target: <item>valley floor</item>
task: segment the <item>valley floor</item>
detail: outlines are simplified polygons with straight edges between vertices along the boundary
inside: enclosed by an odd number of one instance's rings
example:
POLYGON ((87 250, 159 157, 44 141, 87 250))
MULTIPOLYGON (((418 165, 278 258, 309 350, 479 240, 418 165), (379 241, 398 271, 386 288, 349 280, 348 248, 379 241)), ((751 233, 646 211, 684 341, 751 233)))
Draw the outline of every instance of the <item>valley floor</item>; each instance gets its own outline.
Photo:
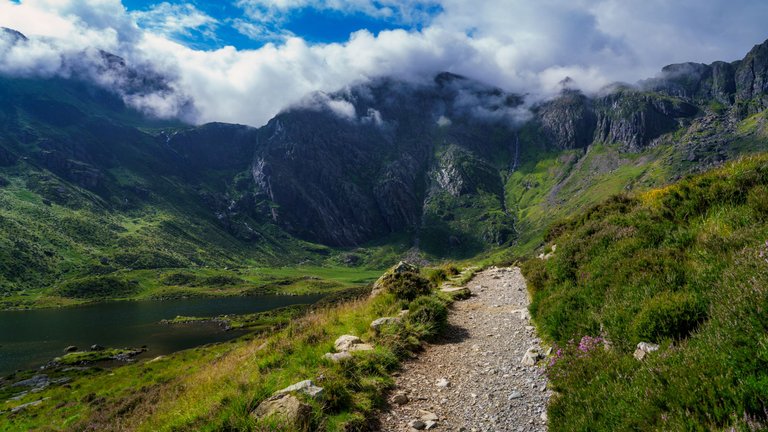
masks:
POLYGON ((521 365, 521 359, 530 347, 539 348, 540 341, 528 319, 527 307, 529 302, 525 281, 518 268, 500 269, 491 268, 477 274, 469 284, 473 295, 470 299, 455 303, 444 338, 429 347, 413 361, 406 363, 396 380, 396 386, 391 394, 395 398, 404 393, 409 401, 401 406, 393 402, 390 409, 381 414, 381 426, 384 431, 412 431, 409 423, 415 420, 428 420, 430 412, 437 417, 437 430, 454 431, 546 431, 546 405, 551 393, 546 387, 546 379, 541 367, 521 365))

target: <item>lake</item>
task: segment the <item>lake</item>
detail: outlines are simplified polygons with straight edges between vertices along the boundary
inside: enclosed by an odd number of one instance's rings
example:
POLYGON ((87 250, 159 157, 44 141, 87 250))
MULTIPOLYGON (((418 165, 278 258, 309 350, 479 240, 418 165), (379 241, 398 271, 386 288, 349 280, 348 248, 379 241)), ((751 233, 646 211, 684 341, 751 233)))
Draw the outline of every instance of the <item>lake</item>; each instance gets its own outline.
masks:
POLYGON ((156 356, 210 343, 226 341, 244 333, 233 331, 225 331, 214 323, 198 323, 183 325, 160 325, 161 319, 171 319, 179 315, 208 317, 226 314, 242 314, 266 311, 281 307, 299 304, 311 304, 319 300, 323 295, 287 296, 265 295, 252 297, 198 298, 157 301, 134 301, 112 302, 65 308, 22 311, 0 311, 0 377, 18 370, 36 368, 63 354, 64 347, 73 345, 81 349, 88 349, 93 343, 106 347, 148 347, 147 356, 156 356))

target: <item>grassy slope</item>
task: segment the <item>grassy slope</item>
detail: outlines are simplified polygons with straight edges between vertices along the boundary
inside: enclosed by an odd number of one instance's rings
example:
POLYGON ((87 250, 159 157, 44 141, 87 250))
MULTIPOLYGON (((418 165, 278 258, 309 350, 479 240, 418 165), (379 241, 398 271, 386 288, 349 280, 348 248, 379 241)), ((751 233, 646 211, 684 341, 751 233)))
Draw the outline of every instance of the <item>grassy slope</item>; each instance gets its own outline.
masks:
POLYGON ((366 282, 373 276, 367 268, 382 269, 391 264, 406 247, 398 241, 370 246, 359 252, 338 251, 294 239, 267 221, 248 219, 238 222, 240 230, 245 222, 257 233, 253 239, 237 236, 219 221, 203 196, 238 196, 239 179, 248 178, 246 160, 241 172, 234 168, 201 176, 185 174, 183 166, 178 167, 154 135, 160 130, 177 130, 186 126, 176 123, 152 121, 125 107, 117 98, 72 81, 11 79, 0 79, 0 94, 7 103, 0 110, 0 155, 10 152, 13 163, 0 167, 0 309, 67 305, 111 299, 162 298, 195 295, 238 295, 269 291, 296 293, 344 288, 350 278, 366 282), (35 155, 52 146, 65 154, 89 160, 103 177, 98 187, 86 189, 42 166, 35 155), (161 283, 167 274, 183 272, 199 275, 194 286, 161 283), (351 270, 344 257, 356 254, 356 270, 351 270), (264 267, 297 266, 294 270, 265 271, 264 267), (218 283, 214 276, 239 280, 235 283, 218 283))
POLYGON ((743 430, 765 423, 768 406, 768 277, 768 155, 745 159, 670 186, 634 196, 619 196, 557 224, 550 230, 549 241, 558 245, 552 260, 530 260, 524 268, 533 296, 532 313, 543 335, 563 348, 563 354, 549 371, 553 388, 559 393, 549 408, 551 430, 715 430, 733 427, 743 430), (632 358, 633 347, 640 341, 658 342, 662 349, 641 363, 632 358), (578 341, 585 336, 608 338, 613 346, 611 350, 577 348, 568 341, 578 341))
MULTIPOLYGON (((381 336, 374 336, 369 329, 370 322, 378 317, 395 315, 410 304, 389 294, 384 294, 374 298, 368 297, 339 305, 315 310, 302 318, 291 320, 283 330, 264 336, 246 336, 240 340, 183 351, 154 361, 145 361, 106 371, 92 370, 67 372, 69 376, 82 374, 64 386, 54 386, 0 406, 0 410, 49 397, 41 404, 16 414, 0 414, 0 428, 24 430, 78 430, 87 426, 99 430, 116 428, 145 431, 200 430, 274 430, 250 417, 249 412, 275 391, 303 379, 312 379, 326 390, 323 402, 308 401, 313 407, 312 430, 349 430, 342 428, 364 425, 372 410, 382 405, 385 392, 392 384, 390 375, 402 357, 418 347, 418 340, 439 332, 440 323, 431 318, 424 321, 413 318, 399 332, 384 331, 381 336), (343 334, 358 335, 377 344, 374 352, 354 354, 354 361, 335 364, 323 359, 323 354, 332 350, 334 339, 343 334)), ((435 311, 451 301, 432 294, 424 311, 435 311)), ((412 316, 418 316, 415 304, 424 301, 417 299, 410 307, 412 316)))
POLYGON ((704 126, 699 118, 691 126, 666 135, 659 140, 658 144, 639 153, 622 153, 618 145, 604 144, 593 144, 587 150, 547 151, 544 145, 537 141, 535 133, 524 129, 521 133, 521 140, 525 140, 527 147, 521 149, 521 162, 517 170, 506 176, 505 194, 507 208, 516 215, 518 239, 511 247, 489 252, 480 257, 485 262, 500 262, 513 260, 530 254, 542 245, 546 228, 556 220, 581 212, 613 195, 630 191, 641 191, 666 185, 688 174, 705 171, 719 165, 724 161, 768 150, 768 113, 763 112, 750 117, 738 123, 727 144, 706 145, 701 143, 701 138, 722 132, 719 122, 726 122, 726 116, 704 126), (694 161, 689 160, 692 154, 696 157, 694 161))

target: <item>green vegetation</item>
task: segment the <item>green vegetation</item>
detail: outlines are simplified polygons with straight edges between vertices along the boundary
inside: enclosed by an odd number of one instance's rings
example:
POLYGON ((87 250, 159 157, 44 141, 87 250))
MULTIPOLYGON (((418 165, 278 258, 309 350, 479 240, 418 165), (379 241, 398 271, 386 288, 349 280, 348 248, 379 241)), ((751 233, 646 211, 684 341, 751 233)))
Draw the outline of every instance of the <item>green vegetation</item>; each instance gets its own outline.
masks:
POLYGON ((766 192, 768 184, 768 155, 746 158, 702 175, 688 178, 668 187, 634 195, 620 195, 553 225, 546 234, 547 243, 558 245, 550 260, 531 259, 523 267, 533 298, 531 312, 542 335, 561 348, 548 372, 553 389, 558 393, 549 406, 550 430, 752 430, 766 426, 768 403, 768 289, 768 218, 766 192), (637 342, 657 342, 661 348, 640 362, 632 357, 637 342), (593 349, 607 340, 610 349, 593 349))
POLYGON ((54 359, 54 363, 65 366, 72 365, 81 365, 110 360, 121 359, 128 359, 144 351, 142 349, 120 348, 106 348, 96 350, 71 352, 54 359))
MULTIPOLYGON (((162 321, 162 323, 171 325, 178 324, 185 324, 205 322, 211 322, 216 323, 228 330, 236 329, 239 330, 247 330, 253 332, 274 331, 283 327, 288 324, 291 320, 296 319, 304 315, 309 308, 307 305, 295 305, 258 313, 238 315, 222 315, 214 317, 203 317, 177 316, 172 319, 162 321)), ((351 294, 357 293, 358 289, 352 289, 351 294)))
POLYGON ((383 275, 377 283, 377 287, 385 292, 393 295, 396 299, 409 301, 423 295, 429 294, 431 289, 430 282, 421 275, 417 268, 406 264, 403 269, 397 268, 389 271, 383 275))
POLYGON ((175 354, 106 371, 95 369, 71 371, 66 386, 52 385, 32 394, 25 395, 2 408, 7 409, 32 401, 44 399, 40 405, 29 407, 15 414, 0 414, 0 428, 16 429, 78 430, 86 427, 100 429, 119 424, 128 429, 142 431, 210 430, 270 430, 276 423, 254 418, 250 414, 259 403, 278 390, 303 379, 310 379, 323 388, 325 396, 320 401, 297 395, 312 407, 310 430, 354 430, 366 424, 375 410, 383 406, 387 391, 393 384, 391 375, 401 360, 420 348, 420 341, 435 335, 445 324, 450 300, 431 293, 410 301, 397 299, 392 293, 382 293, 332 306, 323 306, 301 317, 288 320, 282 330, 260 336, 249 335, 235 341, 183 351, 175 354), (353 358, 336 363, 324 358, 324 354, 332 350, 335 339, 342 334, 358 335, 376 347, 373 351, 353 353, 353 358), (369 328, 371 321, 382 316, 396 316, 404 307, 412 310, 401 325, 384 327, 378 335, 369 328))

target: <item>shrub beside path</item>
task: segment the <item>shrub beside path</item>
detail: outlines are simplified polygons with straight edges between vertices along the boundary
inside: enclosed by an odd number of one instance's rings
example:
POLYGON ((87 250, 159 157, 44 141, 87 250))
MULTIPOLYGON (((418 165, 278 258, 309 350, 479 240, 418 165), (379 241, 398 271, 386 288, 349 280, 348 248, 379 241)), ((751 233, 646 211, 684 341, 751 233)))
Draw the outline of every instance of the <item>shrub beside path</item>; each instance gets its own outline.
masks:
POLYGON ((452 431, 546 431, 546 405, 551 393, 546 387, 546 380, 541 366, 524 366, 521 361, 529 348, 539 348, 540 341, 528 319, 528 299, 525 281, 518 268, 493 268, 477 273, 468 285, 473 294, 471 298, 454 303, 449 319, 449 325, 443 336, 432 344, 415 359, 406 363, 396 377, 396 387, 391 394, 389 409, 381 413, 379 419, 382 431, 409 431, 421 429, 452 431))

